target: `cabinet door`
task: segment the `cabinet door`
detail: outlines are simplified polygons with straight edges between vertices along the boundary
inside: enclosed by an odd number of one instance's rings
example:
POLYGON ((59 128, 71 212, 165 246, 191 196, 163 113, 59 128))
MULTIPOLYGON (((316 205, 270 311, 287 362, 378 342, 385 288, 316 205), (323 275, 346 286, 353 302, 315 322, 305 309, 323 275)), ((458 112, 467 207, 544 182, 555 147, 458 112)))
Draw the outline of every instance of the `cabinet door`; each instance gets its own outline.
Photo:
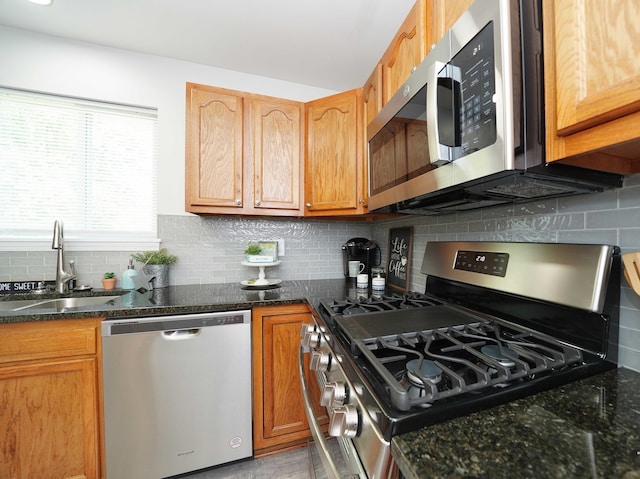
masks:
POLYGON ((640 43, 640 4, 635 0, 615 0, 604 2, 586 2, 582 0, 564 0, 554 3, 555 17, 551 27, 557 39, 555 53, 556 81, 556 114, 558 135, 563 136, 640 110, 640 62, 636 46, 640 43))
POLYGON ((252 101, 253 132, 251 131, 253 151, 249 158, 253 157, 253 198, 248 199, 257 210, 274 209, 290 215, 302 213, 301 202, 303 180, 301 176, 303 170, 301 166, 304 152, 303 104, 284 100, 273 100, 257 98, 252 101))
POLYGON ((386 104, 391 97, 397 92, 412 72, 422 61, 425 57, 425 8, 426 0, 417 0, 415 4, 400 27, 383 56, 381 61, 383 69, 382 73, 383 79, 383 103, 386 104))
POLYGON ((95 358, 83 358, 21 364, 0 367, 0 396, 2 403, 0 410, 0 422, 2 429, 0 436, 0 477, 15 479, 76 479, 80 478, 95 479, 100 478, 97 397, 97 362, 95 358))
POLYGON ((206 86, 187 83, 186 156, 186 211, 197 213, 202 212, 229 212, 228 208, 241 208, 243 204, 243 127, 244 99, 235 92, 206 86))
POLYGON ((382 64, 378 63, 363 88, 364 118, 365 116, 365 131, 366 131, 366 127, 375 117, 382 108, 382 64))
POLYGON ((364 179, 365 169, 362 153, 364 143, 362 115, 362 89, 358 89, 310 102, 306 104, 307 127, 307 144, 305 178, 306 215, 346 215, 363 213, 366 202, 364 179))
POLYGON ((543 2, 543 14, 545 49, 545 93, 548 161, 571 158, 573 164, 626 174, 639 171, 630 160, 639 160, 638 140, 640 128, 640 64, 636 48, 640 41, 640 3, 634 0, 613 0, 605 2, 586 2, 579 0, 564 0, 553 2, 543 2))
POLYGON ((426 18, 427 32, 428 30, 427 42, 428 50, 439 41, 464 12, 467 10, 474 0, 429 0, 427 7, 426 18))
MULTIPOLYGON (((302 443, 311 437, 304 409, 299 372, 299 362, 300 332, 303 324, 312 322, 308 306, 304 304, 253 308, 252 313, 254 360, 254 454, 261 455, 302 443)), ((318 417, 326 416, 325 409, 316 404, 318 417)), ((314 381, 313 397, 320 397, 319 389, 314 381)))

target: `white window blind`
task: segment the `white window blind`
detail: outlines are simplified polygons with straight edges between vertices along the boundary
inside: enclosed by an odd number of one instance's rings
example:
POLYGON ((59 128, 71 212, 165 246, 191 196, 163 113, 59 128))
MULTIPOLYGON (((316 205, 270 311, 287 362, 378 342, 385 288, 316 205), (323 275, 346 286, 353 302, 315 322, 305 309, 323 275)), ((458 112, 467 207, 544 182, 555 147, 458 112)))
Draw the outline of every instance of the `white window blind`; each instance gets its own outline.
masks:
POLYGON ((96 249, 113 250, 151 249, 158 244, 156 215, 157 123, 157 110, 0 88, 0 250, 50 249, 54 220, 63 220, 67 249, 84 250, 96 249))

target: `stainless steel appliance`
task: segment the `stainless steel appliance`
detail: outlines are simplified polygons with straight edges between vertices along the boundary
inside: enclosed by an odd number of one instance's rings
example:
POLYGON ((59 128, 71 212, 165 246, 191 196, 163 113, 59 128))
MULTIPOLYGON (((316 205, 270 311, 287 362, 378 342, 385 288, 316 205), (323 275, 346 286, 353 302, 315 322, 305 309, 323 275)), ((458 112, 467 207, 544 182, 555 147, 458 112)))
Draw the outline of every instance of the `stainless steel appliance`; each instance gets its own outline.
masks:
POLYGON ((420 272, 427 275, 425 292, 361 297, 357 299, 330 298, 319 301, 314 325, 304 328, 300 351, 300 367, 307 413, 319 454, 331 477, 388 478, 399 476, 390 452, 390 441, 394 436, 500 404, 616 367, 621 264, 618 247, 601 245, 486 242, 428 242, 420 272), (303 366, 306 354, 310 354, 310 369, 322 388, 321 401, 330 415, 329 434, 336 437, 348 466, 340 471, 315 418, 303 366))
POLYGON ((344 270, 345 277, 349 277, 348 264, 349 261, 359 261, 364 264, 364 268, 361 272, 369 275, 372 267, 379 266, 381 262, 381 252, 379 246, 373 241, 366 238, 358 237, 349 239, 342 247, 344 270))
POLYGON ((369 208, 420 214, 438 214, 506 203, 584 193, 621 186, 621 176, 581 168, 545 162, 545 146, 541 0, 476 0, 452 27, 367 127, 370 193, 369 208))
POLYGON ((141 318, 115 318, 102 322, 106 473, 108 479, 159 479, 252 456, 251 315, 249 310, 141 318))

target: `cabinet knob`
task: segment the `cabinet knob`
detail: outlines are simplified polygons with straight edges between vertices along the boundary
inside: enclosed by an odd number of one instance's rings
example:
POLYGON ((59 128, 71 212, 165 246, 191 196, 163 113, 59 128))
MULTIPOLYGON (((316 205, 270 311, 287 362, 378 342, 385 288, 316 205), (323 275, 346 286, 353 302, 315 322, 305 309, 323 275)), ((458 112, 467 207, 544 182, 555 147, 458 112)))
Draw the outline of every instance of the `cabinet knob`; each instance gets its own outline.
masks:
POLYGON ((405 98, 410 94, 411 90, 410 86, 406 84, 403 90, 403 97, 405 97, 405 98))
POLYGON ((255 203, 255 207, 256 205, 257 207, 261 206, 261 202, 260 201, 256 201, 255 203))
POLYGON ((241 206, 242 202, 241 204, 241 200, 237 199, 235 202, 236 207, 237 206, 241 206))
POLYGON ((310 203, 306 203, 306 207, 309 208, 313 205, 310 203))

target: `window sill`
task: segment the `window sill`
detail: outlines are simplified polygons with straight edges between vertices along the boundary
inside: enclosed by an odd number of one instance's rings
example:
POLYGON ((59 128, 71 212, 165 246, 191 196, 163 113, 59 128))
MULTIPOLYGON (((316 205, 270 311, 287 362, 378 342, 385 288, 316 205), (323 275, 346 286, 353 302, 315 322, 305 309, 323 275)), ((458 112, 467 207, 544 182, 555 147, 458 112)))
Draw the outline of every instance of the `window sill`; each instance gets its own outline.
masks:
MULTIPOLYGON (((69 240, 65 239, 64 247, 66 251, 122 251, 159 250, 161 239, 125 240, 103 240, 99 241, 81 240, 69 240)), ((52 240, 28 240, 15 238, 17 239, 0 239, 0 251, 47 251, 51 250, 52 240)))

